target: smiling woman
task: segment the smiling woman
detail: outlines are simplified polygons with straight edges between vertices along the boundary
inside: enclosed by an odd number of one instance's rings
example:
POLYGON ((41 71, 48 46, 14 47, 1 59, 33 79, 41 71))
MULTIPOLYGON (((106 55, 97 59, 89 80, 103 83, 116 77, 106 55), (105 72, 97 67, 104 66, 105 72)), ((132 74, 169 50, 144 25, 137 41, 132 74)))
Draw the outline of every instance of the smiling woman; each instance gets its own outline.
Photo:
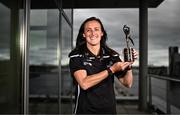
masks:
MULTIPOLYGON (((116 114, 116 105, 114 89, 113 85, 114 83, 114 76, 116 76, 121 83, 128 88, 132 86, 133 78, 131 66, 134 62, 124 62, 119 58, 119 54, 115 51, 107 46, 106 42, 107 38, 106 32, 102 23, 98 18, 94 17, 90 17, 83 22, 79 30, 79 33, 77 37, 76 48, 71 51, 69 55, 70 59, 70 63, 69 63, 71 74, 75 82, 76 88, 75 98, 76 100, 74 112, 76 114, 116 114)), ((137 53, 134 49, 133 53, 135 58, 137 55, 137 53)))
MULTIPOLYGON (((122 49, 126 46, 124 36, 125 38, 124 33, 122 29, 124 24, 128 24, 131 28, 132 36, 130 37, 135 38, 134 41, 136 43, 135 47, 138 51, 139 47, 139 42, 138 44, 139 38, 139 32, 138 15, 139 17, 138 11, 139 13, 138 9, 82 9, 84 10, 79 9, 75 9, 74 12, 74 34, 73 36, 74 40, 74 44, 76 39, 75 39, 78 33, 78 27, 82 22, 82 21, 91 16, 99 17, 104 24, 105 29, 106 27, 106 32, 108 33, 107 40, 107 44, 114 49, 122 56, 121 53, 122 53, 122 49)), ((138 61, 139 60, 135 61, 134 65, 137 66, 139 65, 138 61)))
MULTIPOLYGON (((90 21, 86 23, 84 27, 85 27, 84 30, 83 36, 86 40, 87 44, 86 44, 90 51, 93 52, 94 52, 95 55, 98 55, 99 52, 96 52, 96 48, 92 47, 95 49, 91 49, 91 46, 95 46, 99 48, 100 48, 100 44, 101 38, 103 35, 103 33, 101 29, 101 25, 96 21, 92 20, 94 21, 90 21)), ((97 51, 99 51, 98 49, 97 51)))

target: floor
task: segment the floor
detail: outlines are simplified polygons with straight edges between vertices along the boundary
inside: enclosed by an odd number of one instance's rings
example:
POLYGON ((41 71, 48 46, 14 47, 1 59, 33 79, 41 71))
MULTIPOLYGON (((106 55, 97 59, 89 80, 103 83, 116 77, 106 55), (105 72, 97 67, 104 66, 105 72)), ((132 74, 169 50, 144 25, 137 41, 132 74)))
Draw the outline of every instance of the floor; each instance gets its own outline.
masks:
POLYGON ((117 114, 120 115, 133 115, 131 114, 136 115, 141 115, 139 114, 146 115, 152 115, 152 113, 146 112, 145 111, 141 111, 139 110, 137 105, 117 105, 117 114))

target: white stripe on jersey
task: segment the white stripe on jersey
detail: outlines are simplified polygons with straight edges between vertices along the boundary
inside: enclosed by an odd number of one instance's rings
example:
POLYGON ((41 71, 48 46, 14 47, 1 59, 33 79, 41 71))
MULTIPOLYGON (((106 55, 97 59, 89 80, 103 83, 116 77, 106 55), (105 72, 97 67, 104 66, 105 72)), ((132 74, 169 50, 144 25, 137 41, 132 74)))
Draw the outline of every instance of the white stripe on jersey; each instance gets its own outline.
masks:
POLYGON ((79 96, 80 94, 80 86, 78 84, 78 90, 76 102, 74 113, 75 115, 77 111, 79 96))
POLYGON ((78 54, 70 56, 70 58, 78 57, 82 57, 82 55, 78 54))

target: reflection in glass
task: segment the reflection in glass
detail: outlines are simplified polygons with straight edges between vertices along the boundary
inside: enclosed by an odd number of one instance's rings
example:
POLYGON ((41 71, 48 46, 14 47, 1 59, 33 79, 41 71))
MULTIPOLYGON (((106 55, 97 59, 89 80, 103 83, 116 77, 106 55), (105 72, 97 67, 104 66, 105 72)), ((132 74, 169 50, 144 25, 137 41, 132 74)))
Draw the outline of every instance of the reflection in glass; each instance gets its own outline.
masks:
MULTIPOLYGON (((49 45, 52 45, 52 40, 45 39, 49 33, 47 33, 47 30, 31 30, 30 35, 31 36, 30 43, 30 64, 33 65, 58 65, 57 54, 57 49, 55 48, 57 48, 57 44, 54 44, 55 47, 56 45, 56 47, 52 48, 53 47, 49 47, 49 45)), ((56 41, 54 38, 54 42, 55 41, 57 42, 57 38, 56 41)))
POLYGON ((65 19, 66 18, 62 17, 62 23, 61 21, 62 27, 62 38, 61 42, 62 48, 61 53, 62 51, 61 62, 61 89, 62 103, 61 110, 62 108, 62 113, 72 113, 72 108, 71 110, 72 106, 72 81, 71 76, 69 70, 69 65, 68 67, 69 61, 68 55, 71 50, 71 43, 72 39, 71 41, 72 35, 72 29, 65 19), (66 97, 68 102, 64 102, 65 98, 62 97, 66 97), (69 109, 64 110, 64 108, 67 108, 68 107, 69 109))
POLYGON ((69 62, 68 54, 71 50, 71 28, 70 27, 64 18, 62 18, 62 59, 61 64, 65 66, 66 65, 67 66, 69 62))
POLYGON ((29 108, 30 106, 30 113, 44 113, 54 114, 58 113, 58 78, 59 80, 58 63, 57 53, 59 34, 59 11, 57 10, 31 10, 31 19, 32 21, 30 35, 30 55, 29 59, 30 63, 30 80, 29 85, 30 103, 29 108))
POLYGON ((20 17, 21 13, 18 6, 23 3, 22 2, 21 0, 0 0, 0 114, 17 114, 21 112, 22 105, 21 104, 22 99, 21 96, 21 90, 20 86, 21 82, 21 62, 19 44, 19 40, 20 26, 22 22, 20 24, 19 21, 23 19, 20 17))
POLYGON ((5 6, 4 5, 0 3, 0 16, 1 14, 0 23, 0 61, 5 60, 9 60, 10 58, 10 34, 11 36, 10 31, 10 9, 5 6))
POLYGON ((72 11, 73 13, 72 9, 63 9, 63 10, 68 18, 71 23, 72 21, 72 11))
POLYGON ((71 31, 72 31, 68 24, 64 18, 62 18, 62 58, 61 62, 62 66, 62 80, 63 78, 62 82, 63 80, 62 85, 62 91, 63 89, 62 94, 65 95, 70 95, 71 89, 71 83, 70 79, 71 81, 70 75, 68 71, 68 66, 69 60, 68 55, 71 50, 71 31))
POLYGON ((35 11, 31 11, 31 15, 34 17, 30 17, 30 20, 31 26, 35 26, 33 25, 38 26, 42 26, 47 25, 47 10, 37 10, 35 11))

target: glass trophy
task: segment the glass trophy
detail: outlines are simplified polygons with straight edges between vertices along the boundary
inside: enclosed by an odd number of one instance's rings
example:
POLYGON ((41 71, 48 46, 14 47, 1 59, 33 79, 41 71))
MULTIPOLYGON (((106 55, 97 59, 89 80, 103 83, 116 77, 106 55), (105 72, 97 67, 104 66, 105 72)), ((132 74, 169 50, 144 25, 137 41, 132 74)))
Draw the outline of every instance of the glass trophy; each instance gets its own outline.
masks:
POLYGON ((131 41, 131 42, 134 46, 134 43, 130 36, 130 27, 129 27, 126 25, 124 25, 123 30, 125 34, 126 44, 126 48, 123 49, 124 57, 124 61, 126 62, 130 62, 134 61, 133 54, 133 49, 134 48, 130 47, 129 41, 131 41))

